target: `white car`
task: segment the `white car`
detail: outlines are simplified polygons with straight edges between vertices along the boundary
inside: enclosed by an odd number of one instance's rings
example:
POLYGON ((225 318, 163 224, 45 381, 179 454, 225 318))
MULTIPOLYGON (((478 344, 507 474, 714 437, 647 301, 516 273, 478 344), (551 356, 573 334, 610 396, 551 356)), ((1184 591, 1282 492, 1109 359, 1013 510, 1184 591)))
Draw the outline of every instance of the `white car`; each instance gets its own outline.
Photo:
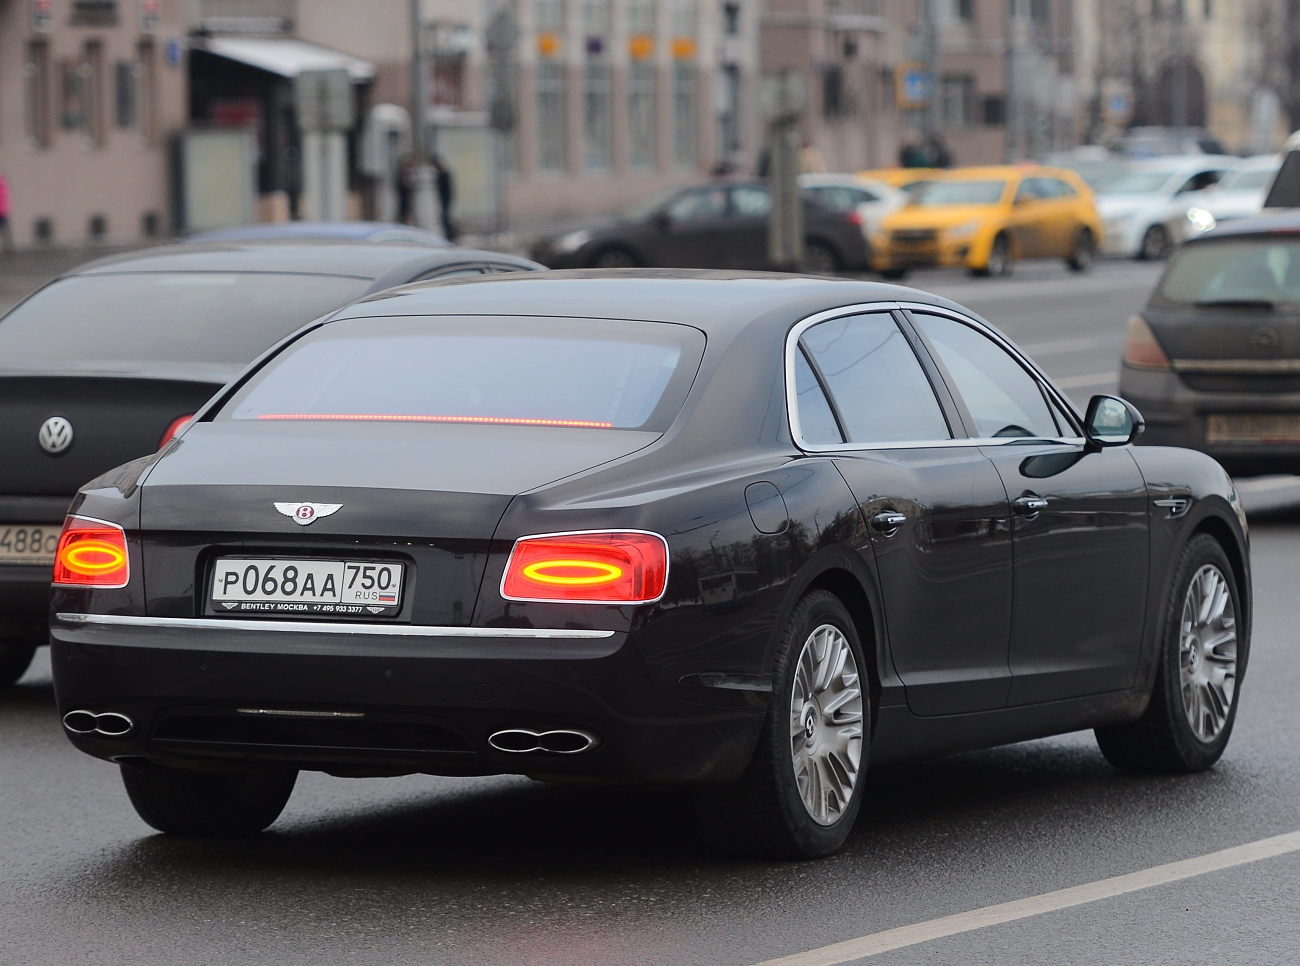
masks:
POLYGON ((800 174, 799 183, 802 190, 820 203, 837 211, 858 213, 857 222, 868 242, 881 219, 888 214, 906 205, 911 199, 907 193, 882 183, 847 174, 813 174, 800 174))
POLYGON ((1222 177, 1219 183, 1210 188, 1180 196, 1187 206, 1185 216, 1192 234, 1206 231, 1225 221, 1258 215, 1262 211, 1263 203, 1281 165, 1281 154, 1265 154, 1242 159, 1222 177))
POLYGON ((1097 208, 1104 225, 1103 253, 1143 259, 1158 259, 1167 256, 1174 247, 1192 233, 1186 217, 1187 205, 1179 205, 1182 197, 1192 192, 1197 192, 1216 184, 1237 159, 1225 156, 1200 155, 1179 157, 1166 157, 1133 163, 1128 172, 1102 185, 1097 195, 1097 208))

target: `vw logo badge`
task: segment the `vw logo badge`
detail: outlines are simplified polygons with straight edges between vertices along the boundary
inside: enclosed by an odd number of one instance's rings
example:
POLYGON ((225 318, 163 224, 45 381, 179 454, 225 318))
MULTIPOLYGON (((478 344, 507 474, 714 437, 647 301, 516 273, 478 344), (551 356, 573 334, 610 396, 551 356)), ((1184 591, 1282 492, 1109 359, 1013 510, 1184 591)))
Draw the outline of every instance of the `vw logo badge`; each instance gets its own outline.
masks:
POLYGON ((73 427, 67 419, 61 416, 52 416, 45 421, 40 428, 38 435, 38 440, 42 448, 51 455, 61 454, 69 448, 73 440, 73 427))

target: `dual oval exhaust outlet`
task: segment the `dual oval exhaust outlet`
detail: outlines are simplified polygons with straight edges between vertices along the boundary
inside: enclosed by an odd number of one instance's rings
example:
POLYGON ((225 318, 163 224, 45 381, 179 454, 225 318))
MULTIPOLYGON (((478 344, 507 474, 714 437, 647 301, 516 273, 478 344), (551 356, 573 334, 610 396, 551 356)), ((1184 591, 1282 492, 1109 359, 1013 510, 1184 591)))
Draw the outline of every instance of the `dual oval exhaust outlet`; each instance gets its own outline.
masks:
POLYGON ((489 744, 494 750, 514 754, 540 754, 563 755, 579 754, 593 749, 601 743, 599 737, 584 730, 573 728, 561 728, 542 730, 513 728, 494 732, 488 739, 489 744))
POLYGON ((123 737, 131 733, 135 727, 134 721, 128 715, 111 711, 98 713, 85 710, 73 710, 64 715, 63 722, 65 729, 74 734, 83 735, 95 734, 105 737, 123 737))

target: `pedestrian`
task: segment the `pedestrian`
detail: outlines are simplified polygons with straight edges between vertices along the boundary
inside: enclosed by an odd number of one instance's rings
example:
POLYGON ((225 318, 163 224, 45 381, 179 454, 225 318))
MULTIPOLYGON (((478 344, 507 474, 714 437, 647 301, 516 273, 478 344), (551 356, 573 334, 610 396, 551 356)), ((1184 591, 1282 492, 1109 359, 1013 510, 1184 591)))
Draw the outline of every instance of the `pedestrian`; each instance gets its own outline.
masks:
POLYGON ((408 156, 401 161, 398 173, 397 182, 398 210, 398 222, 405 224, 413 224, 414 220, 412 208, 413 188, 415 162, 412 157, 408 156))
POLYGON ((946 169, 951 167, 953 162, 951 153, 942 137, 936 133, 931 133, 926 140, 925 150, 928 157, 928 166, 933 168, 946 169))
POLYGON ((9 186, 4 174, 0 171, 0 250, 6 255, 12 254, 14 247, 12 232, 9 225, 10 203, 10 197, 9 186))
POLYGON ((436 186, 439 199, 443 232, 448 241, 454 241, 458 234, 451 218, 451 208, 454 198, 454 185, 452 173, 440 156, 435 156, 433 162, 436 178, 436 186))

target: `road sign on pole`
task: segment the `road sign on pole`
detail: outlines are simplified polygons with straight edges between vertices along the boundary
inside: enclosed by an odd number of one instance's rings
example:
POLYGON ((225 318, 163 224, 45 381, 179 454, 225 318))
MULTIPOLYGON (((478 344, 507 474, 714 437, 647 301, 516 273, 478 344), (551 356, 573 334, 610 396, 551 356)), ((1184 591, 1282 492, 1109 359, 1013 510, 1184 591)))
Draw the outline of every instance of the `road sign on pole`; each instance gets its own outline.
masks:
POLYGON ((931 104, 933 97, 933 81, 931 72, 925 63, 901 63, 896 70, 896 101, 899 108, 906 109, 925 109, 931 104))

